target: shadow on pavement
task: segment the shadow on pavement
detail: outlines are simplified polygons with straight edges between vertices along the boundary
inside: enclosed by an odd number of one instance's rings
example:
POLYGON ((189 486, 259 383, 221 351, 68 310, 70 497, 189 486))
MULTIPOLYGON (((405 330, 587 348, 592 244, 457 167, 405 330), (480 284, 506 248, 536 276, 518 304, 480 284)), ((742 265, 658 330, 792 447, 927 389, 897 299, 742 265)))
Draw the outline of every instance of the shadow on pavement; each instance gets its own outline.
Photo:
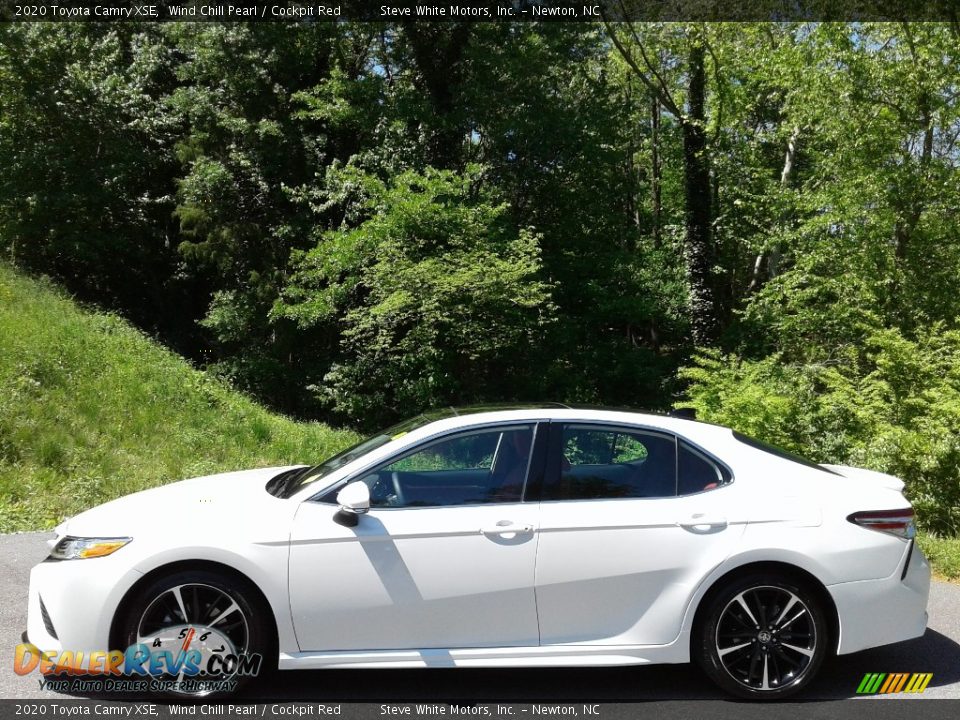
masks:
MULTIPOLYGON (((626 702, 656 700, 729 700, 694 664, 638 667, 590 668, 565 668, 341 670, 293 671, 279 672, 239 692, 234 701, 247 702, 302 701, 359 702, 432 702, 468 704, 474 702, 626 702)), ((813 686, 796 699, 802 701, 835 700, 853 697, 864 674, 878 672, 930 672, 934 675, 928 689, 960 682, 960 645, 944 635, 928 629, 924 636, 915 640, 828 659, 813 686)), ((97 693, 78 697, 118 700, 143 700, 113 694, 97 693)))

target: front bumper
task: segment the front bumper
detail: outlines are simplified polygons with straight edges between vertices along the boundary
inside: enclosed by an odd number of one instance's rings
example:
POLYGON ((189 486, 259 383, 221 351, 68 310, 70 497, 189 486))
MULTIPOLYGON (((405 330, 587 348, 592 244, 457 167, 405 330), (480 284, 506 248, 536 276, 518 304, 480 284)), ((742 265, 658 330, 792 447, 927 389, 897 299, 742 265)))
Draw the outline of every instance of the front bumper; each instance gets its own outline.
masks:
POLYGON ((42 651, 60 652, 64 650, 90 652, 117 649, 108 647, 110 628, 117 607, 126 592, 142 575, 125 564, 117 561, 114 555, 102 558, 67 561, 44 561, 31 569, 28 602, 27 635, 29 642, 42 651), (41 609, 41 599, 46 612, 46 619, 41 609))
POLYGON ((887 578, 836 584, 827 587, 838 610, 840 633, 837 652, 843 654, 920 637, 924 634, 928 621, 927 608, 931 573, 928 562, 915 542, 910 544, 895 572, 887 578))

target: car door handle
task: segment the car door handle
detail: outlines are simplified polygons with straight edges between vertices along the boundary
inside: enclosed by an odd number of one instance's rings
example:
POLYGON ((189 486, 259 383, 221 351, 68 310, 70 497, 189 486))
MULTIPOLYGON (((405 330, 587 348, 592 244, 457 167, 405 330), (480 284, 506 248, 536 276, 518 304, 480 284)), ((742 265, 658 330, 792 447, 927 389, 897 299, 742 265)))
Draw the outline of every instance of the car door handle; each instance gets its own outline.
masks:
POLYGON ((679 520, 678 525, 686 529, 725 528, 728 524, 727 518, 721 516, 711 515, 704 513, 696 513, 680 521, 679 520))
POLYGON ((511 521, 504 520, 499 522, 494 526, 480 529, 480 533, 484 535, 522 534, 533 533, 533 526, 526 524, 515 524, 511 521))

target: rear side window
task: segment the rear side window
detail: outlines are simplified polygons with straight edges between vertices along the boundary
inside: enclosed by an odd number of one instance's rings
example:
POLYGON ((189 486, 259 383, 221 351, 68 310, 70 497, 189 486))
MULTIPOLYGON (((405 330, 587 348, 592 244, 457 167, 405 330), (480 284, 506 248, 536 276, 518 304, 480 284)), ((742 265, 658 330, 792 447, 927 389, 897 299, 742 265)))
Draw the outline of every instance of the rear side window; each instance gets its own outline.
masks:
POLYGON ((563 430, 563 454, 561 464, 559 493, 563 499, 599 499, 673 496, 675 492, 675 440, 669 436, 622 429, 610 429, 593 426, 564 425, 563 430))
POLYGON ((551 425, 551 457, 541 497, 546 500, 578 500, 676 497, 714 489, 731 482, 730 472, 697 448, 670 434, 633 428, 570 423, 551 425))

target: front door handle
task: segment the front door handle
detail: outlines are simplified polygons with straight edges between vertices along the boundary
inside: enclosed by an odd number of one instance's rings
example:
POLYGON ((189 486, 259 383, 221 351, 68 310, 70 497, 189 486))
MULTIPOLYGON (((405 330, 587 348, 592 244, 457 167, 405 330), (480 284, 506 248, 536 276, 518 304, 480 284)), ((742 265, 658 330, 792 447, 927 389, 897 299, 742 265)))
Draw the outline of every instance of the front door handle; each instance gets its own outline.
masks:
POLYGON ((717 530, 727 527, 728 522, 725 517, 704 513, 696 513, 680 521, 677 524, 686 529, 697 531, 717 530))
POLYGON ((483 528, 480 529, 480 533, 484 535, 505 535, 510 534, 515 535, 533 533, 533 526, 526 524, 516 524, 508 520, 503 520, 498 522, 495 526, 483 528))

